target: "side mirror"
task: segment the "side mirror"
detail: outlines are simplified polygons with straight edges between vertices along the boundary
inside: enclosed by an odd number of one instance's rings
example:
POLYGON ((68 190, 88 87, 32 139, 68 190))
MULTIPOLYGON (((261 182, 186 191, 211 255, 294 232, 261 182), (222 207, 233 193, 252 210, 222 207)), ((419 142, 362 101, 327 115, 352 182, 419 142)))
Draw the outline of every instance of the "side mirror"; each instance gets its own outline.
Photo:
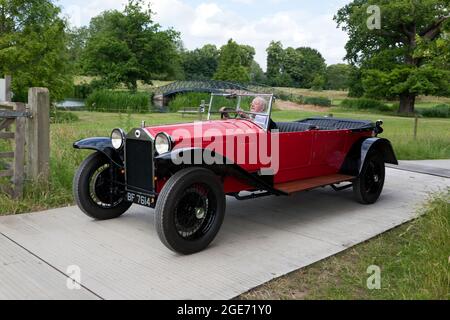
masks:
POLYGON ((376 122, 376 126, 375 131, 376 135, 382 134, 384 132, 384 128, 383 130, 382 126, 384 124, 383 120, 379 120, 376 122))

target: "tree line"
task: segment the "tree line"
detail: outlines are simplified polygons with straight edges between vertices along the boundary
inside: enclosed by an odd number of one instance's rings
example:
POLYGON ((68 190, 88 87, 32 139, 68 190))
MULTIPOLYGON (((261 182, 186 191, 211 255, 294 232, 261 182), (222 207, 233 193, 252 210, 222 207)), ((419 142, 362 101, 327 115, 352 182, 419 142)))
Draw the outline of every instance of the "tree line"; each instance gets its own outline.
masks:
POLYGON ((154 80, 205 80, 210 79, 248 83, 257 83, 277 87, 294 87, 315 89, 349 90, 349 95, 400 100, 400 112, 409 113, 414 111, 415 98, 419 95, 450 95, 450 48, 448 0, 425 0, 421 1, 355 0, 339 10, 334 18, 338 26, 348 33, 346 63, 327 66, 322 54, 316 49, 305 47, 285 48, 281 42, 272 41, 267 49, 267 72, 255 60, 255 48, 244 44, 239 44, 232 39, 220 48, 210 44, 194 50, 186 50, 183 46, 181 34, 172 28, 164 29, 153 20, 154 15, 150 6, 139 0, 130 0, 123 10, 108 10, 93 18, 88 26, 80 28, 71 28, 65 19, 61 18, 61 9, 51 0, 0 0, 0 74, 12 74, 15 99, 25 101, 28 86, 44 86, 50 89, 54 101, 67 96, 72 89, 74 75, 86 75, 96 77, 91 85, 99 88, 114 88, 123 84, 131 90, 136 90, 140 81, 149 84, 154 80), (377 5, 381 12, 380 27, 368 28, 368 8, 377 5))

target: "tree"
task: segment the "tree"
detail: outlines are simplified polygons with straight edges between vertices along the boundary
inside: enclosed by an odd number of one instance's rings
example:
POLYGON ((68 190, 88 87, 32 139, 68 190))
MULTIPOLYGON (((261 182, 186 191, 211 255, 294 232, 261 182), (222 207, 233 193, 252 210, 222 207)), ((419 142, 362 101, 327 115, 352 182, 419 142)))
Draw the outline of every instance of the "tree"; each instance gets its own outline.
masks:
POLYGON ((218 68, 214 78, 215 80, 230 81, 242 83, 248 83, 250 80, 250 72, 251 62, 253 61, 254 49, 247 46, 241 46, 231 39, 230 39, 227 44, 221 48, 218 68))
POLYGON ((281 43, 282 42, 276 42, 272 41, 267 49, 267 74, 266 72, 268 84, 272 86, 283 86, 282 75, 284 72, 285 52, 281 43))
POLYGON ((400 101, 399 113, 413 113, 416 96, 424 94, 447 94, 450 80, 449 71, 437 66, 435 60, 440 57, 426 55, 419 44, 423 44, 429 48, 437 46, 437 42, 443 42, 449 27, 449 0, 399 0, 395 1, 383 0, 355 0, 338 11, 335 19, 339 26, 348 32, 350 38, 346 46, 347 54, 346 59, 351 63, 361 68, 364 89, 367 96, 390 98, 399 97, 400 101), (373 5, 378 6, 381 13, 380 28, 369 28, 367 23, 370 10, 373 5))
POLYGON ((181 69, 180 58, 178 50, 180 46, 179 33, 171 29, 162 31, 160 26, 152 21, 152 13, 150 7, 144 7, 144 0, 129 0, 123 12, 115 10, 105 12, 91 20, 86 48, 83 57, 84 70, 91 75, 100 76, 105 84, 112 87, 122 83, 132 90, 136 90, 138 79, 150 85, 152 79, 165 79, 177 76, 181 69))
POLYGON ((256 53, 255 49, 252 47, 248 45, 240 45, 240 49, 241 63, 243 66, 249 69, 251 68, 254 61, 254 57, 256 53))
POLYGON ((217 70, 219 61, 219 51, 215 45, 208 44, 201 48, 190 51, 183 52, 182 57, 182 64, 186 80, 207 80, 212 79, 217 70))
POLYGON ((326 65, 325 60, 322 55, 318 50, 312 48, 306 47, 301 47, 296 49, 296 50, 301 58, 298 62, 299 73, 302 75, 297 84, 299 87, 308 88, 312 88, 314 80, 318 77, 324 78, 326 73, 326 65))
POLYGON ((49 89, 53 101, 62 99, 71 91, 73 82, 71 66, 69 62, 67 47, 66 22, 60 18, 60 9, 48 0, 0 0, 0 74, 9 74, 13 76, 12 89, 14 93, 14 101, 26 101, 28 88, 41 86, 49 89))
POLYGON ((259 84, 265 84, 267 80, 266 76, 264 72, 258 63, 254 60, 253 59, 250 69, 250 80, 252 83, 259 84))
POLYGON ((83 73, 82 66, 82 55, 86 47, 88 36, 89 38, 89 29, 86 27, 82 27, 80 28, 72 28, 67 30, 68 44, 68 49, 69 59, 73 65, 75 73, 79 75, 83 73))
POLYGON ((288 75, 292 86, 299 87, 304 87, 305 80, 306 76, 303 69, 305 64, 304 57, 300 51, 290 47, 285 50, 283 65, 282 69, 282 73, 288 75))
POLYGON ((326 83, 325 87, 329 90, 345 90, 349 88, 350 84, 350 80, 352 71, 352 67, 347 64, 335 64, 327 67, 326 74, 326 83))
POLYGON ((313 85, 314 79, 324 78, 326 69, 326 65, 325 60, 317 50, 306 47, 302 47, 295 49, 291 47, 284 49, 280 42, 271 42, 271 43, 267 50, 268 55, 267 64, 267 73, 268 83, 273 86, 291 86, 307 88, 311 88, 313 85))
POLYGON ((317 74, 313 80, 311 84, 311 89, 315 90, 316 91, 322 91, 324 88, 326 83, 326 79, 323 75, 317 74))
POLYGON ((352 67, 349 79, 349 94, 348 92, 349 97, 358 98, 363 97, 364 95, 364 90, 362 82, 362 72, 360 68, 353 66, 352 67))

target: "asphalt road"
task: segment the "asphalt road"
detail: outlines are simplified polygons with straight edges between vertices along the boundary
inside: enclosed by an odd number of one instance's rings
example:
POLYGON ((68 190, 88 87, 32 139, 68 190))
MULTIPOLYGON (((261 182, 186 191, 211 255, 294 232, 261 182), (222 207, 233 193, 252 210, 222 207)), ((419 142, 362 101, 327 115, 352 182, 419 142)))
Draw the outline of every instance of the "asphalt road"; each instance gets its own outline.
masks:
MULTIPOLYGON (((438 162, 425 162, 423 167, 433 168, 431 174, 426 174, 395 169, 388 169, 386 187, 380 201, 372 206, 362 206, 354 201, 351 190, 336 193, 330 187, 299 194, 289 197, 272 197, 243 202, 229 199, 226 218, 219 236, 208 250, 192 256, 179 256, 169 251, 160 243, 153 225, 153 211, 142 207, 134 207, 125 215, 117 220, 96 222, 83 215, 77 208, 72 207, 16 216, 0 217, 0 299, 230 299, 266 282, 340 252, 417 217, 418 209, 430 192, 450 187, 450 179, 436 174, 436 169, 450 170, 450 160, 438 162), (69 276, 77 278, 81 286, 70 281, 69 276)), ((421 167, 420 161, 410 165, 421 167)))

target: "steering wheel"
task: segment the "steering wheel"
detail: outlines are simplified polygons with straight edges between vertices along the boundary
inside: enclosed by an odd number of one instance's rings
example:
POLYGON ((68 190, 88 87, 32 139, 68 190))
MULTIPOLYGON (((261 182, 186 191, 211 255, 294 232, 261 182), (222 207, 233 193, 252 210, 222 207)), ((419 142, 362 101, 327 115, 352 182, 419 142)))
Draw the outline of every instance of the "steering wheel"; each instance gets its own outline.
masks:
POLYGON ((249 115, 244 112, 240 111, 241 112, 237 112, 235 116, 236 120, 238 118, 249 120, 247 119, 250 119, 249 115))
POLYGON ((219 110, 219 111, 221 114, 221 118, 222 120, 227 119, 231 119, 230 113, 236 111, 232 109, 227 107, 224 107, 219 110))

